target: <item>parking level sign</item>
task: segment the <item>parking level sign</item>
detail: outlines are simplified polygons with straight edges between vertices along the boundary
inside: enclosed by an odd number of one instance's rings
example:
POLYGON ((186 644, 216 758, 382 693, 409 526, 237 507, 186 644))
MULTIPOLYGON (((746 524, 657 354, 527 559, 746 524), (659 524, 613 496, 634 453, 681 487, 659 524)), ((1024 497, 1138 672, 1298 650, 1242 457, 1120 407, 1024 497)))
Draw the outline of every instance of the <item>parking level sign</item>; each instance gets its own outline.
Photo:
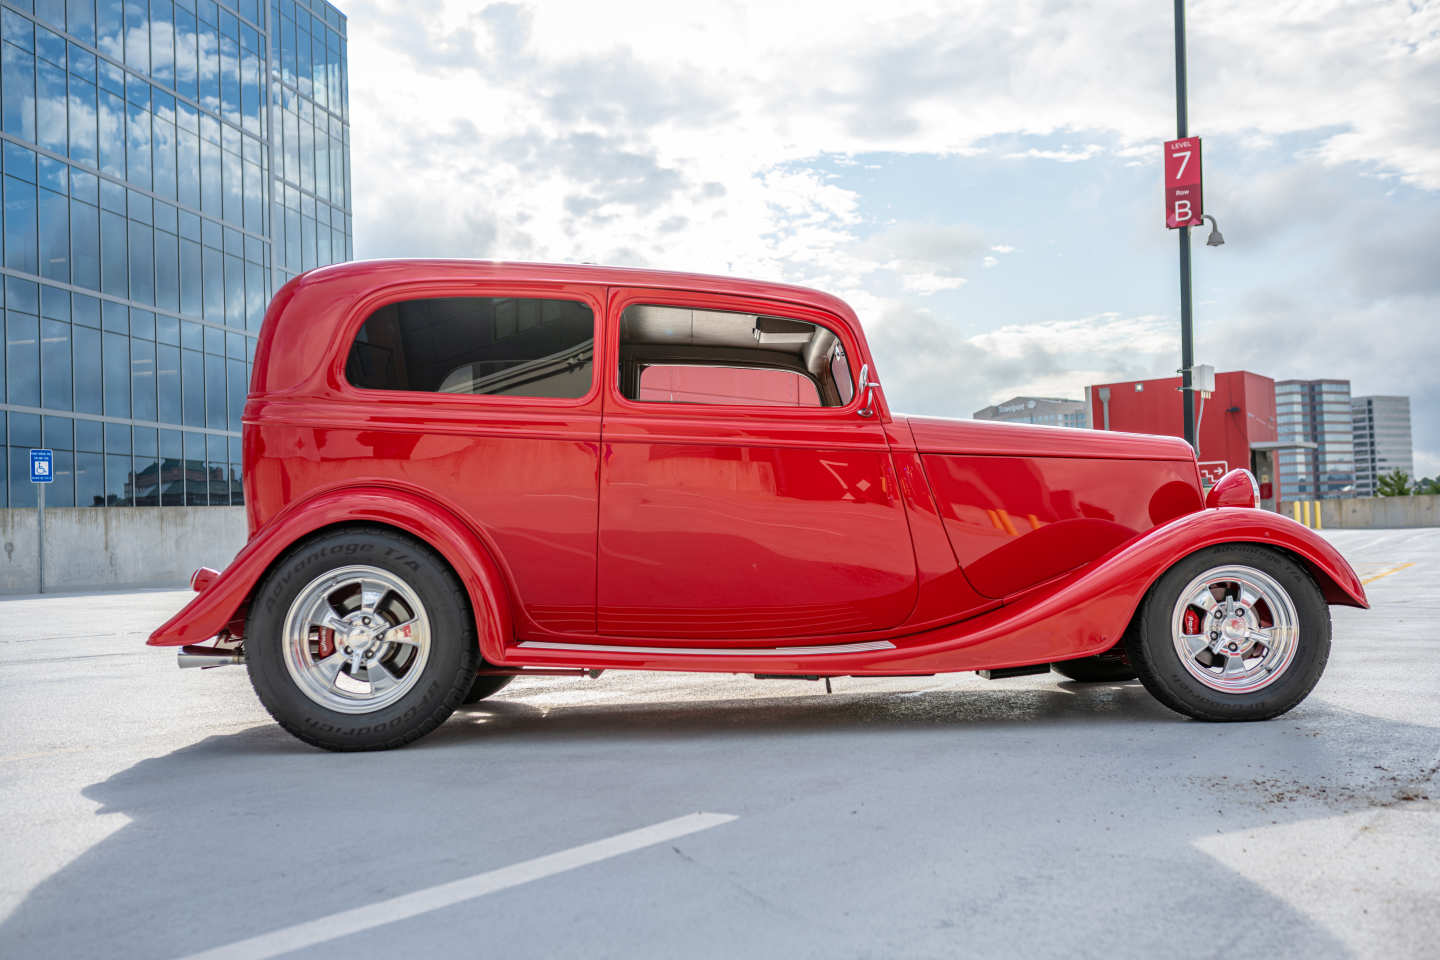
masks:
POLYGON ((53 482, 53 450, 44 448, 30 449, 30 479, 32 483, 48 483, 53 482))
POLYGON ((1201 158, 1201 142, 1198 136, 1164 142, 1164 166, 1166 217, 1167 229, 1203 225, 1203 180, 1201 158))

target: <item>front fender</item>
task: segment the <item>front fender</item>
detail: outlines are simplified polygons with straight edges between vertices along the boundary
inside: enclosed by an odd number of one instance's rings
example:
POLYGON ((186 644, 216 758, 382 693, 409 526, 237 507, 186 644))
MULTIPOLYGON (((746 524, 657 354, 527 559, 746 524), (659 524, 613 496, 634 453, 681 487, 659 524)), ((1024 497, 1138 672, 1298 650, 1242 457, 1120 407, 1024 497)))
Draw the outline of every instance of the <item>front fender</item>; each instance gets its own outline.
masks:
POLYGON ((1136 561, 1153 571, 1148 582, 1152 582, 1176 560, 1197 550, 1227 542, 1244 542, 1264 544, 1294 555, 1309 571, 1330 604, 1368 608, 1369 604, 1360 578, 1336 548, 1312 530, 1282 515, 1261 509, 1244 507, 1207 508, 1178 518, 1151 531, 1138 541, 1117 550, 1111 559, 1121 563, 1136 561), (1154 561, 1167 556, 1171 559, 1156 570, 1154 561))
POLYGON ((458 574, 472 602, 482 656, 491 663, 502 662, 504 648, 513 634, 509 596, 502 573, 484 543, 474 531, 440 504, 410 491, 369 485, 330 490, 287 507, 259 529, 219 576, 178 613, 152 633, 147 644, 154 646, 176 646, 201 642, 223 631, 247 602, 263 575, 286 549, 309 534, 337 524, 367 522, 395 528, 422 540, 440 553, 458 574))

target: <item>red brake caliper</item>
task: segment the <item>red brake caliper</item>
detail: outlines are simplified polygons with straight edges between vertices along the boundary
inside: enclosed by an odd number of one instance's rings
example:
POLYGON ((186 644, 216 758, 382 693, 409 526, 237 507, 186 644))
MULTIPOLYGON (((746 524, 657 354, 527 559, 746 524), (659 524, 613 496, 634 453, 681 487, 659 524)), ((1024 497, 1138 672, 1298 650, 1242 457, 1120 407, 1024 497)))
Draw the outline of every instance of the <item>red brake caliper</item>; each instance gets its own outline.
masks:
POLYGON ((1200 615, 1192 608, 1187 608, 1184 614, 1183 627, 1183 632, 1188 635, 1200 634, 1201 624, 1200 615))
POLYGON ((320 628, 318 632, 319 648, 317 652, 318 658, 322 660, 331 656, 335 651, 334 633, 333 629, 327 628, 320 628))

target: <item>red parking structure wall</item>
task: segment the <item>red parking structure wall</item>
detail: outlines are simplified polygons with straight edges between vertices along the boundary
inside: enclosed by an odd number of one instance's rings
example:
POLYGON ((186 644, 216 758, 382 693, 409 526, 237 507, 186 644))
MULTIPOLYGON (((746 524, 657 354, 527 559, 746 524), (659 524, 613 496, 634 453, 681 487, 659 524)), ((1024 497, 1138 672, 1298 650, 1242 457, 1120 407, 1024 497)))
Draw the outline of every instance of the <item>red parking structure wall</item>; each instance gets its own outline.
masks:
MULTIPOLYGON (((1243 370, 1215 374, 1215 393, 1204 401, 1203 414, 1196 396, 1198 455, 1200 461, 1226 461, 1229 467, 1251 467, 1250 452, 1252 444, 1277 440, 1274 380, 1243 370)), ((1102 429, 1107 425, 1099 389, 1110 388, 1108 428, 1116 431, 1183 436, 1183 411, 1179 393, 1180 377, 1092 385, 1089 389, 1093 425, 1102 429)))

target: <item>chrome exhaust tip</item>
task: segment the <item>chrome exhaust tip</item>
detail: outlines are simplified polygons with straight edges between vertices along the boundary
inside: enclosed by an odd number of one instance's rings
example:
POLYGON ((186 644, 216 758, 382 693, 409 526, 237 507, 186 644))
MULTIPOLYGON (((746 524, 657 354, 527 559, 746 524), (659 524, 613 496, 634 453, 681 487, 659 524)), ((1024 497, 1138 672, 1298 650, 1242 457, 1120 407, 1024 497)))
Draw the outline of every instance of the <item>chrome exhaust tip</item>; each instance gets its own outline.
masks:
POLYGON ((177 652, 177 666, 182 669, 194 668, 205 669, 229 665, 243 664, 245 660, 243 652, 240 648, 228 649, 198 645, 185 645, 177 652))

